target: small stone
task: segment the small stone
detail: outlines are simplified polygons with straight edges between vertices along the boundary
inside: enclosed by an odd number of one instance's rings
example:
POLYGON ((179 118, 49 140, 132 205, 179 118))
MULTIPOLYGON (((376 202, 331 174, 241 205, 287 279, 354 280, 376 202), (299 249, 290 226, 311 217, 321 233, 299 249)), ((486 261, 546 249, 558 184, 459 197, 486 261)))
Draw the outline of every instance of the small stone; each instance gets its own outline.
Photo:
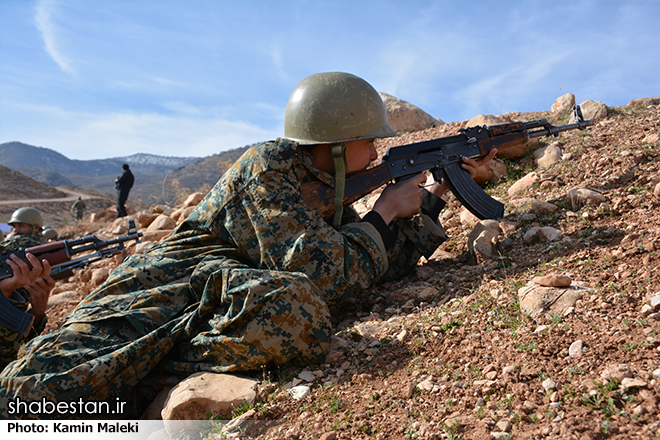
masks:
POLYGON ((549 378, 548 378, 542 382, 542 384, 543 388, 547 391, 556 389, 557 385, 556 382, 549 378))
POLYGON ((632 413, 637 416, 643 415, 645 413, 645 409, 644 408, 642 405, 638 405, 637 407, 633 408, 632 413))
POLYGON ((512 427, 511 423, 507 420, 500 420, 496 425, 497 430, 501 432, 510 432, 512 427))
POLYGON ((430 391, 432 390, 434 385, 432 381, 428 379, 417 384, 417 388, 423 391, 430 391))
POLYGON ((547 276, 535 277, 533 280, 533 282, 539 285, 549 287, 567 287, 571 285, 572 281, 570 277, 563 275, 545 275, 547 276))
POLYGON ((651 313, 653 313, 653 308, 652 306, 648 304, 644 304, 642 307, 641 312, 642 317, 646 317, 650 316, 651 313))
POLYGON ((301 400, 305 398, 310 392, 311 391, 310 387, 302 385, 292 387, 289 391, 293 399, 297 400, 301 400))
POLYGON ((493 364, 489 364, 482 371, 484 375, 492 371, 494 371, 498 368, 493 364))
POLYGON ((572 357, 581 357, 583 353, 583 350, 584 344, 582 340, 577 340, 571 344, 569 348, 569 356, 572 357))
POLYGON ((644 381, 640 379, 632 378, 624 378, 621 382, 621 387, 624 388, 631 388, 646 387, 647 383, 644 381))
POLYGON ((299 378, 306 382, 313 382, 315 378, 315 377, 312 371, 306 370, 304 371, 303 371, 299 374, 298 375, 299 378))
POLYGON ((546 325, 541 325, 534 330, 534 334, 540 334, 548 331, 549 327, 546 325))
POLYGON ((415 383, 409 383, 407 387, 404 386, 402 389, 403 398, 408 399, 412 398, 416 386, 415 383))
POLYGON ((528 400, 524 401, 521 408, 524 413, 528 414, 538 409, 538 405, 528 400))
POLYGON ((503 368, 503 374, 511 374, 517 371, 518 367, 515 365, 508 365, 503 368))
POLYGON ((494 380, 496 377, 497 379, 497 372, 495 371, 490 371, 484 375, 485 378, 489 380, 494 380))
POLYGON ((624 364, 618 365, 613 365, 606 367, 601 374, 601 378, 608 380, 616 380, 620 382, 625 378, 630 378, 633 376, 632 372, 628 366, 624 364))
POLYGON ((656 294, 650 299, 649 303, 654 310, 659 310, 660 308, 660 294, 656 294))

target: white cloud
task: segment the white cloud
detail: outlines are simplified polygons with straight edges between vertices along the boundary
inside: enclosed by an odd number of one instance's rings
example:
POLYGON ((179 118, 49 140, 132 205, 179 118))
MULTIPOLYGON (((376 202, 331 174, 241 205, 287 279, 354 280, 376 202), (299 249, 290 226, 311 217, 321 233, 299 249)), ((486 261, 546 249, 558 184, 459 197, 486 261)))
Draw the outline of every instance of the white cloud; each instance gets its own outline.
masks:
POLYGON ((48 0, 42 0, 37 3, 36 8, 35 23, 41 34, 44 42, 46 52, 64 72, 74 76, 75 72, 69 61, 61 52, 56 37, 57 27, 52 20, 52 15, 55 3, 48 0))

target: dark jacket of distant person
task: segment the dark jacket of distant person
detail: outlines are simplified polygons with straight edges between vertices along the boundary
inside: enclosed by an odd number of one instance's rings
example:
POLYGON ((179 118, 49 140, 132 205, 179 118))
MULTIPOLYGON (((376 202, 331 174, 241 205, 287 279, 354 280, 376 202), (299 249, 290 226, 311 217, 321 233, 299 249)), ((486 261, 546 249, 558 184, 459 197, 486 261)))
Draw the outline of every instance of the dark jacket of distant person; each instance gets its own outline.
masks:
POLYGON ((134 182, 134 177, 132 173, 129 168, 129 164, 123 164, 122 167, 123 173, 120 177, 115 180, 115 186, 117 190, 118 197, 117 202, 117 209, 118 217, 123 217, 127 215, 125 204, 129 194, 130 190, 133 186, 134 182))

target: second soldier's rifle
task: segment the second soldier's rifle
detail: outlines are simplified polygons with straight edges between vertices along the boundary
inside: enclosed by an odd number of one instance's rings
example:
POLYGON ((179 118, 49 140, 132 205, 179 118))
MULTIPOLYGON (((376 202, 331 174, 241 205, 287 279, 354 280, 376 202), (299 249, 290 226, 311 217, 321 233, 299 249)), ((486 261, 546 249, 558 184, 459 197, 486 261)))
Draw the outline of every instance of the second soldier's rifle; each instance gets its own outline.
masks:
MULTIPOLYGON (((12 270, 6 262, 10 255, 14 254, 27 262, 26 254, 30 253, 40 260, 48 260, 51 265, 50 276, 56 279, 62 279, 70 276, 72 270, 86 267, 96 261, 113 256, 122 252, 125 248, 124 242, 134 240, 137 244, 143 234, 137 231, 134 220, 130 219, 127 233, 111 240, 102 240, 93 235, 83 237, 75 239, 58 241, 14 251, 7 251, 0 254, 0 280, 12 276, 12 270)), ((29 330, 33 320, 33 315, 21 311, 14 306, 0 293, 0 323, 9 329, 25 335, 29 330)))
MULTIPOLYGON (((544 119, 527 122, 515 122, 491 126, 479 126, 462 129, 460 134, 390 148, 378 166, 346 176, 343 205, 347 206, 387 183, 406 179, 423 172, 430 171, 436 181, 443 179, 457 199, 472 213, 480 219, 495 219, 502 218, 504 214, 504 205, 491 197, 473 180, 468 172, 461 167, 462 157, 477 158, 486 156, 494 147, 501 151, 514 146, 523 145, 533 138, 550 135, 557 136, 560 132, 577 129, 581 130, 593 124, 591 120, 585 121, 578 105, 574 109, 575 123, 561 126, 554 126, 544 119)), ((334 189, 320 182, 303 183, 303 198, 310 207, 320 213, 323 218, 329 218, 334 212, 334 189)))

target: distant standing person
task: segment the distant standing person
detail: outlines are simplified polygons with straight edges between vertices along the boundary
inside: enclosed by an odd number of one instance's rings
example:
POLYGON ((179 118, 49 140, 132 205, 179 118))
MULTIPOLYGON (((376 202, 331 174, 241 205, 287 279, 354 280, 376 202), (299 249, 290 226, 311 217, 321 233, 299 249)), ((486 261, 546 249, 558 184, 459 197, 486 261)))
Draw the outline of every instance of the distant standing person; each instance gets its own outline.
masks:
POLYGON ((75 211, 76 220, 76 224, 80 221, 82 221, 86 207, 84 201, 82 201, 81 197, 78 197, 78 200, 72 205, 71 210, 73 214, 75 211))
POLYGON ((132 173, 129 168, 129 164, 122 164, 123 175, 115 180, 115 184, 117 191, 118 196, 117 203, 117 213, 118 217, 123 217, 127 216, 126 208, 125 207, 125 203, 128 198, 129 193, 134 183, 134 177, 132 173))

